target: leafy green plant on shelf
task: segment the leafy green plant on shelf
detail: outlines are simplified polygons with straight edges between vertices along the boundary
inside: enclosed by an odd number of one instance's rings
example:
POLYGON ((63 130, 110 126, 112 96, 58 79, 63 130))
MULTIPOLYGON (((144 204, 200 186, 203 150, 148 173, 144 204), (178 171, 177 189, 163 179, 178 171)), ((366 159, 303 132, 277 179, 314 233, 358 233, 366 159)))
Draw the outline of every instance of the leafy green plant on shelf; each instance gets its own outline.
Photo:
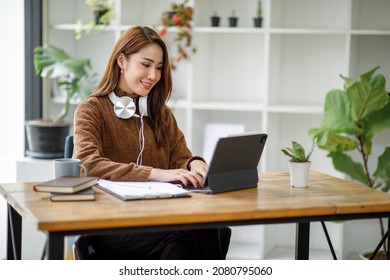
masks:
POLYGON ((71 100, 82 100, 92 93, 97 84, 97 74, 92 69, 91 64, 89 59, 79 58, 74 58, 69 55, 63 50, 52 45, 48 44, 47 45, 39 46, 34 49, 34 64, 35 72, 43 78, 55 79, 59 87, 64 90, 66 94, 63 108, 57 116, 52 119, 55 121, 61 121, 68 115, 71 100))
MULTIPOLYGON (((115 18, 116 14, 114 11, 114 0, 86 0, 85 2, 88 6, 90 10, 93 14, 93 20, 89 21, 85 29, 86 34, 92 31, 99 33, 107 26, 110 24, 111 20, 115 18)), ((80 18, 76 22, 77 27, 75 31, 75 37, 77 41, 82 37, 83 27, 83 22, 80 18)))
MULTIPOLYGON (((375 172, 369 171, 369 160, 372 153, 373 138, 378 133, 390 128, 390 99, 389 95, 385 89, 385 77, 381 74, 373 75, 379 67, 375 68, 361 75, 359 80, 354 80, 350 78, 341 76, 344 81, 344 89, 335 89, 327 93, 325 101, 325 113, 323 122, 320 128, 311 129, 309 133, 312 138, 317 138, 317 143, 318 147, 328 151, 328 155, 332 160, 333 165, 335 169, 345 174, 351 178, 369 187, 386 192, 390 191, 390 147, 385 147, 383 153, 378 157, 375 172)), ((384 227, 382 219, 380 219, 380 228, 382 236, 384 235, 384 227)), ((386 243, 383 250, 387 252, 386 243)))

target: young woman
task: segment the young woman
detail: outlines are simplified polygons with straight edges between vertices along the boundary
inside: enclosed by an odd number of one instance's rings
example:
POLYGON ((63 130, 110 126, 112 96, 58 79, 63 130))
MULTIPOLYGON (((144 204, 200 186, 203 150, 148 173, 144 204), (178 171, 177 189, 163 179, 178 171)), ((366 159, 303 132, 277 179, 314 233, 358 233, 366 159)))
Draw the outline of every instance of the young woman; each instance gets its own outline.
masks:
MULTIPOLYGON (((87 168, 90 176, 116 181, 144 181, 181 182, 186 185, 190 184, 200 188, 208 166, 201 157, 193 156, 187 146, 183 133, 179 128, 171 111, 166 105, 172 90, 171 68, 165 43, 152 28, 137 25, 125 31, 116 43, 103 76, 94 93, 76 108, 74 124, 74 157, 80 159, 87 168)), ((89 236, 88 241, 98 256, 120 259, 221 259, 225 257, 220 245, 218 229, 143 233, 132 233, 117 235, 89 236)))

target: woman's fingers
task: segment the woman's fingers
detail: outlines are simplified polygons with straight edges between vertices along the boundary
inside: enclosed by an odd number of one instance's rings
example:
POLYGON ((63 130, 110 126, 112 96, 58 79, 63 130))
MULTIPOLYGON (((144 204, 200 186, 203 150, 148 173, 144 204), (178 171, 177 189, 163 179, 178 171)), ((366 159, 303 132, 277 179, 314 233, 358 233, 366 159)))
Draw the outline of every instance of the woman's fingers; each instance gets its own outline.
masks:
POLYGON ((203 182, 203 178, 200 174, 186 170, 182 170, 180 176, 180 180, 183 184, 187 186, 190 184, 197 188, 200 187, 202 187, 203 182))

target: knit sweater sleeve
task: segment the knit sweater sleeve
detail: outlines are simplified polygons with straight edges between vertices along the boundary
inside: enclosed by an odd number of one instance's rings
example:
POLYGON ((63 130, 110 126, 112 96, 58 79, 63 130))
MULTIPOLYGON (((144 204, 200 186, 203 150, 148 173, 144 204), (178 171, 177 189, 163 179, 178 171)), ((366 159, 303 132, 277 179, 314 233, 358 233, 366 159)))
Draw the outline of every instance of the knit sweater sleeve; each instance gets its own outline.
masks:
POLYGON ((167 123, 168 131, 169 147, 171 147, 170 154, 170 158, 169 169, 173 169, 182 168, 186 169, 189 160, 191 159, 192 155, 188 147, 183 133, 179 128, 175 118, 172 112, 167 108, 165 112, 166 114, 167 123))
POLYGON ((116 161, 104 154, 103 145, 103 137, 111 133, 110 137, 116 137, 120 132, 115 133, 108 130, 106 124, 108 116, 107 115, 108 108, 104 107, 97 97, 91 97, 79 104, 75 111, 74 124, 74 150, 73 157, 80 159, 87 168, 89 176, 94 176, 105 179, 123 181, 147 181, 152 168, 151 166, 138 165, 133 162, 116 161))
POLYGON ((170 153, 170 163, 169 168, 174 169, 181 168, 190 170, 190 163, 194 160, 200 160, 205 161, 202 157, 198 156, 193 156, 189 149, 184 135, 180 129, 173 114, 169 108, 165 107, 166 118, 168 121, 168 132, 171 150, 170 153))

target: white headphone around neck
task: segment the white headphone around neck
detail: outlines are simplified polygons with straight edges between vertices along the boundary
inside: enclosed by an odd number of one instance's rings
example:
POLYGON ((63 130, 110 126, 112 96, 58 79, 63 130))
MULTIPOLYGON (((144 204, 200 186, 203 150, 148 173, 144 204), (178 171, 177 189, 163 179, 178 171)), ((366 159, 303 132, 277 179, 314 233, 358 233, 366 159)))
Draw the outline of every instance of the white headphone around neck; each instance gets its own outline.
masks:
POLYGON ((110 100, 114 105, 114 112, 117 117, 123 119, 128 119, 132 117, 132 116, 139 117, 141 122, 139 141, 140 148, 140 152, 138 156, 136 161, 137 165, 142 165, 142 155, 145 147, 144 132, 144 126, 143 117, 148 116, 147 103, 147 96, 141 96, 138 101, 139 113, 141 115, 135 114, 136 110, 136 106, 132 98, 126 96, 120 97, 116 96, 114 92, 111 92, 109 95, 110 100))
POLYGON ((136 110, 136 106, 132 98, 127 96, 120 97, 116 96, 114 92, 109 93, 109 97, 111 101, 114 105, 114 112, 117 117, 123 119, 128 119, 132 117, 132 116, 139 117, 148 116, 147 101, 147 96, 141 96, 138 101, 139 112, 140 114, 141 115, 135 114, 136 110))

